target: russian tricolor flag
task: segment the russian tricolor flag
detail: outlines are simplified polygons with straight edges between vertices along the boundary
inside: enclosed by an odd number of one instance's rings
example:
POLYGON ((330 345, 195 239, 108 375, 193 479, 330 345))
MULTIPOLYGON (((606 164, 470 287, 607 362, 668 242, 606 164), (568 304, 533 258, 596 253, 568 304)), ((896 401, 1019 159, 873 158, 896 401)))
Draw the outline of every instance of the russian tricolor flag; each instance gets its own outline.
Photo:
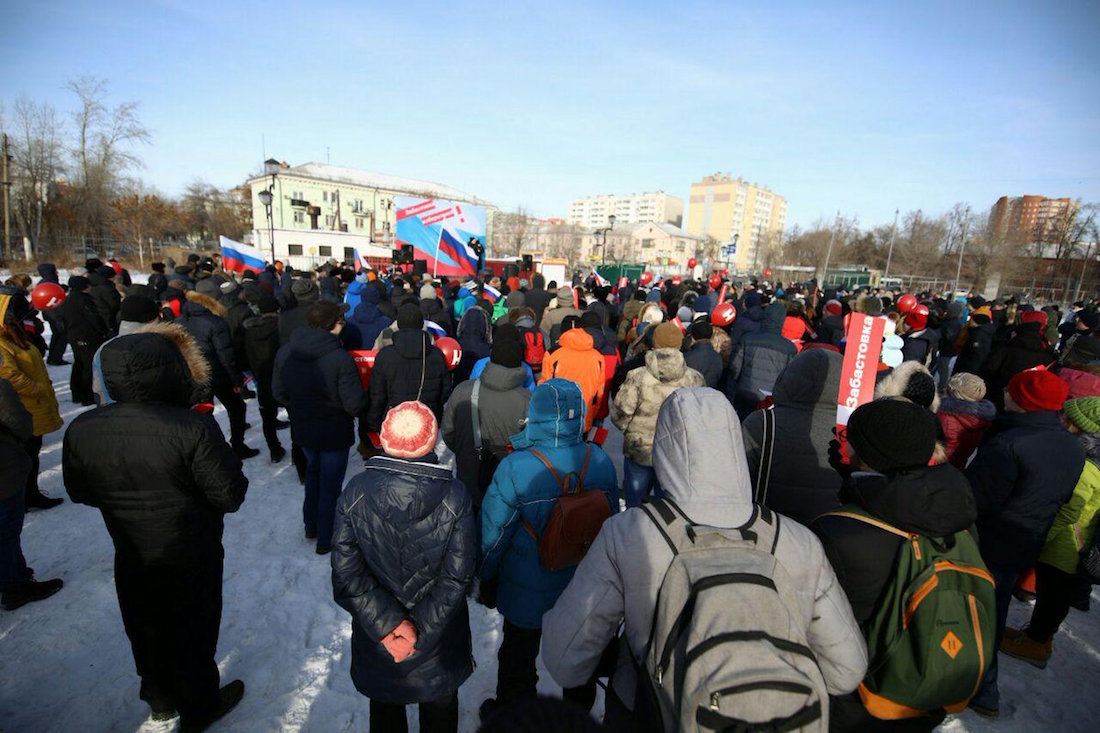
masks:
POLYGON ((248 271, 259 273, 266 269, 266 260, 263 253, 257 248, 237 242, 221 235, 220 242, 223 269, 229 272, 242 273, 248 271))
POLYGON ((356 248, 356 271, 365 270, 373 270, 373 267, 369 263, 364 255, 356 248))
POLYGON ((431 320, 425 320, 424 323, 425 330, 435 339, 441 338, 446 336, 446 332, 443 327, 431 320))
POLYGON ((592 269, 591 273, 596 283, 601 287, 607 287, 611 284, 607 279, 602 276, 594 269, 592 269))
POLYGON ((495 304, 502 296, 500 291, 487 284, 483 286, 483 294, 486 299, 495 304))

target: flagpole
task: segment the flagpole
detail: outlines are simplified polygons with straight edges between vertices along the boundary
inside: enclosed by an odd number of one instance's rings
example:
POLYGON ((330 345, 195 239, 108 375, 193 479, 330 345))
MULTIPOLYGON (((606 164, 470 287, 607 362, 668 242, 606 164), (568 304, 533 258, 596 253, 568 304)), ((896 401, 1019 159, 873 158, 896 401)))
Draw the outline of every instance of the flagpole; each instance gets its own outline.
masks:
POLYGON ((437 240, 437 244, 433 264, 433 280, 437 278, 437 274, 439 254, 444 224, 442 220, 440 223, 440 231, 437 240))

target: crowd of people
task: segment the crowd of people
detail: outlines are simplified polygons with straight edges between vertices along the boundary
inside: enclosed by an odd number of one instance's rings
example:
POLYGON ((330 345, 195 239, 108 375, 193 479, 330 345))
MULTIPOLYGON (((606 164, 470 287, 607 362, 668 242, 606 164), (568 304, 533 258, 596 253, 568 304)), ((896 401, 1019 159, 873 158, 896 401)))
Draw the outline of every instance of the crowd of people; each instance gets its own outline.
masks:
POLYGON ((190 256, 185 264, 157 263, 141 285, 117 261, 88 260, 61 284, 53 264, 39 264, 39 281, 64 286, 64 304, 40 312, 32 306, 33 277, 16 275, 0 288, 0 588, 7 611, 61 591, 61 579, 36 580, 19 549, 24 513, 62 502, 38 491, 41 438, 64 424, 46 365, 62 365, 71 346, 71 399, 85 409, 65 430, 62 462, 68 498, 99 509, 115 547, 115 588, 145 700, 157 721, 179 716, 181 731, 203 730, 232 709, 245 694, 242 680, 222 685, 214 659, 222 610, 223 517, 243 505, 248 485, 241 463, 262 453, 248 444, 247 400, 256 399, 268 461, 290 460, 303 487, 302 530, 317 554, 331 556, 333 599, 351 615, 352 681, 369 702, 372 730, 407 730, 405 705, 418 704, 421 731, 458 730, 458 689, 473 671, 468 598, 498 611, 503 620, 495 696, 479 704, 482 730, 597 730, 591 711, 600 679, 607 678, 603 726, 609 730, 930 730, 964 707, 991 718, 999 715, 998 651, 1044 668, 1052 654, 1054 636, 1071 608, 1088 609, 1100 506, 1100 316, 1091 302, 1066 310, 1021 301, 764 282, 680 279, 610 284, 595 274, 548 284, 538 272, 446 278, 328 264, 303 272, 277 262, 260 272, 227 273, 218 257, 190 256), (866 318, 887 321, 873 395, 837 427, 848 333, 866 318), (1012 596, 1035 598, 1031 620, 1022 630, 1006 626, 1012 596), (560 702, 537 695, 538 654, 562 691, 560 702), (622 432, 622 474, 604 446, 610 424, 622 432), (228 415, 228 437, 210 416, 216 399, 228 415), (363 464, 345 484, 352 447, 363 464))

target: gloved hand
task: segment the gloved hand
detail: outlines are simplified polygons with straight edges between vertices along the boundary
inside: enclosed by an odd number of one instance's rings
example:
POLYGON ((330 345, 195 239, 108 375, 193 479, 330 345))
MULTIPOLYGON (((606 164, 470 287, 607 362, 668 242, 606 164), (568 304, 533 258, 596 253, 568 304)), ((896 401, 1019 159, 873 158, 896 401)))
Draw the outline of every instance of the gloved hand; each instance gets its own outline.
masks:
POLYGON ((830 441, 828 449, 828 461, 831 467, 840 475, 843 480, 847 480, 854 471, 853 466, 849 463, 845 462, 840 449, 840 443, 836 438, 830 441))

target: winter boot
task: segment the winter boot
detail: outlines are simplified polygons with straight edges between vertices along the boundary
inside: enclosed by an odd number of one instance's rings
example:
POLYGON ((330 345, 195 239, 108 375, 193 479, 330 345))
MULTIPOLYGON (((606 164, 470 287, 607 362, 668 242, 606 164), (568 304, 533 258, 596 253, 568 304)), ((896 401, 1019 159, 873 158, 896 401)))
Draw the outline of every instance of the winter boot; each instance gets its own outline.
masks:
POLYGON ((45 495, 38 491, 26 497, 26 507, 27 511, 39 509, 46 510, 53 508, 63 503, 63 498, 52 498, 45 495))
POLYGON ((999 650, 1010 656, 1027 662, 1041 669, 1045 668, 1052 653, 1052 639, 1042 642, 1033 640, 1024 631, 1007 628, 999 650))
POLYGON ((259 455, 260 451, 257 449, 252 448, 243 443, 241 443, 233 446, 234 453, 242 460, 245 460, 259 455))
POLYGON ((63 582, 60 578, 42 581, 31 581, 12 585, 3 594, 0 603, 4 610, 11 611, 27 604, 45 599, 59 591, 63 586, 63 582))
POLYGON ((181 716, 179 729, 180 733, 199 733, 206 730, 209 726, 229 713, 242 699, 245 689, 244 681, 234 680, 221 688, 218 693, 219 699, 216 708, 209 714, 200 718, 185 718, 181 716))
POLYGON ((286 455, 286 449, 280 446, 275 446, 277 447, 271 449, 270 453, 270 457, 271 463, 275 464, 280 462, 286 455))

